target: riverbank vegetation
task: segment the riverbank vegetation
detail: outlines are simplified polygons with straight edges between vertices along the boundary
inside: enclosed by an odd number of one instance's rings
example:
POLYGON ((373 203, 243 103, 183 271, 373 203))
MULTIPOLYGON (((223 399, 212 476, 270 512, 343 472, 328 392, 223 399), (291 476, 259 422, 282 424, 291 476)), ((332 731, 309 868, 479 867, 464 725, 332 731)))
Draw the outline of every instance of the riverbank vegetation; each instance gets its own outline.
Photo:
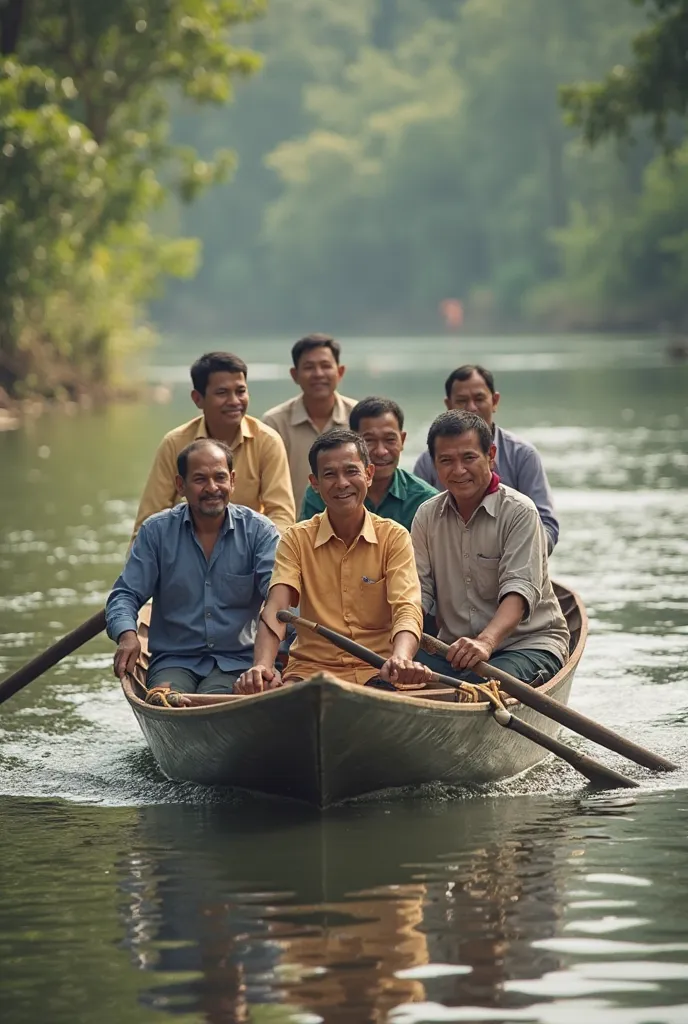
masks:
POLYGON ((7 0, 0 8, 0 337, 0 386, 10 393, 68 394, 129 385, 132 355, 147 343, 146 307, 162 329, 193 338, 195 346, 242 335, 323 330, 356 333, 435 332, 464 310, 466 329, 684 329, 688 267, 688 145, 684 143, 688 0, 307 0, 147 0, 7 0), (161 281, 179 279, 160 296, 161 281), (227 106, 232 82, 238 101, 227 106))
POLYGON ((140 310, 164 276, 185 277, 196 271, 199 244, 192 238, 178 238, 156 229, 154 214, 172 194, 180 204, 193 198, 204 188, 228 177, 232 155, 220 148, 201 161, 192 146, 172 145, 168 131, 170 98, 182 96, 188 105, 222 105, 229 99, 231 78, 252 72, 258 60, 250 51, 229 44, 228 30, 261 8, 248 0, 48 0, 7 0, 0 8, 0 388, 13 399, 32 394, 72 400, 83 394, 128 387, 129 357, 147 341, 140 310))

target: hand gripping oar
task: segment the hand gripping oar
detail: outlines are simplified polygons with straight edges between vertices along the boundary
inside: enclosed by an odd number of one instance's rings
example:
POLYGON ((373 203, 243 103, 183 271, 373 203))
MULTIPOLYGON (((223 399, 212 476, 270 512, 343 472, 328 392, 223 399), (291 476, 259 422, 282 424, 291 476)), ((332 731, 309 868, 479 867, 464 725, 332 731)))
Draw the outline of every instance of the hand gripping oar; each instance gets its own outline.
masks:
MULTIPOLYGON (((494 712, 494 719, 500 726, 511 729, 555 754, 567 762, 596 785, 608 788, 617 787, 636 788, 638 783, 618 772, 571 748, 560 741, 547 735, 539 729, 516 718, 503 708, 497 708, 494 712)), ((316 632, 337 646, 363 661, 378 668, 385 664, 386 659, 365 647, 330 629, 303 618, 287 610, 282 610, 277 613, 278 620, 293 625, 297 628, 305 628, 316 632)), ((461 681, 445 675, 432 672, 431 679, 457 689, 461 688, 461 681)))
POLYGON ((50 647, 25 664, 0 683, 0 704, 7 700, 38 677, 105 629, 105 610, 101 609, 78 627, 63 637, 50 647))
MULTIPOLYGON (((504 691, 522 703, 586 738, 624 756, 640 765, 652 769, 666 771, 678 770, 676 764, 629 740, 601 724, 590 719, 566 705, 504 671, 485 662, 481 662, 470 669, 479 676, 496 679, 504 691)), ((420 646, 428 653, 445 656, 449 648, 447 644, 423 632, 420 646)))

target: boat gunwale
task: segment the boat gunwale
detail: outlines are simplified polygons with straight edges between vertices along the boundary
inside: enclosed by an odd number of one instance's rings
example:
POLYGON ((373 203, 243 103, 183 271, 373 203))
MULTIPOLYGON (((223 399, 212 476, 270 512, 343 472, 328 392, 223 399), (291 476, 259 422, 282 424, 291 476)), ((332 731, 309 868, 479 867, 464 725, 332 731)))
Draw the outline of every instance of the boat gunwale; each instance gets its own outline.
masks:
MULTIPOLYGON (((148 704, 135 693, 131 677, 127 676, 121 681, 123 693, 134 711, 153 718, 172 715, 178 717, 181 710, 185 717, 210 717, 217 714, 229 714, 234 707, 245 706, 258 700, 282 699, 289 694, 297 693, 309 687, 317 680, 320 684, 347 692, 365 700, 375 699, 391 704, 397 704, 400 708, 433 711, 440 715, 452 713, 488 713, 492 704, 488 702, 464 703, 433 700, 408 695, 404 690, 393 693, 344 681, 329 673, 319 672, 305 680, 271 690, 249 695, 227 694, 228 699, 214 704, 179 708, 174 708, 148 704)), ((572 597, 580 618, 579 636, 566 664, 549 680, 537 688, 540 693, 550 695, 575 671, 584 651, 588 630, 588 620, 584 605, 576 591, 562 585, 558 585, 559 590, 572 597)), ((511 712, 517 712, 526 706, 519 701, 509 702, 511 712)))

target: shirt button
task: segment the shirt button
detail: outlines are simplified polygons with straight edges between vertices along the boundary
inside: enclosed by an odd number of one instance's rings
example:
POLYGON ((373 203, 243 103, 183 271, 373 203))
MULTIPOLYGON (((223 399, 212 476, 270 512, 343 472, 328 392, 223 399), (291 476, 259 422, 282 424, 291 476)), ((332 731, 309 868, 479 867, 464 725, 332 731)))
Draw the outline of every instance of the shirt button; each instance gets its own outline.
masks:
POLYGON ((206 580, 205 582, 205 586, 209 586, 211 585, 209 580, 206 580))
POLYGON ((214 642, 209 642, 207 646, 209 647, 207 648, 213 648, 214 646, 214 642))
POLYGON ((471 584, 472 581, 470 577, 466 577, 466 582, 467 584, 471 584))
POLYGON ((212 612, 208 611, 206 613, 206 618, 210 618, 211 617, 211 613, 212 612))

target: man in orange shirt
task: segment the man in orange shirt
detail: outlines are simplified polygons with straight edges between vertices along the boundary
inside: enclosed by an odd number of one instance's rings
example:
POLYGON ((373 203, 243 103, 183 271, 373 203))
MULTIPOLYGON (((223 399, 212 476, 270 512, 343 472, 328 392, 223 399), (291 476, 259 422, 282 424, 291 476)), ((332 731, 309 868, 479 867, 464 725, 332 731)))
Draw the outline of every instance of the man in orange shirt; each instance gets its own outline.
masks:
POLYGON ((142 522, 152 514, 174 506, 180 500, 176 486, 176 457, 192 441, 207 437, 227 443, 232 452, 236 480, 232 503, 245 506, 268 517, 282 534, 295 521, 296 513, 286 451, 282 440, 275 430, 247 414, 249 395, 247 384, 247 367, 243 360, 230 353, 215 352, 203 355, 190 367, 193 386, 191 398, 202 414, 167 433, 158 448, 138 510, 134 530, 134 537, 142 522))
POLYGON ((338 648, 316 633, 299 633, 290 651, 283 681, 294 683, 324 670, 348 682, 365 684, 377 678, 389 686, 402 689, 421 686, 430 681, 430 671, 414 661, 422 630, 421 596, 410 537, 402 525, 369 512, 363 505, 374 471, 365 441, 352 431, 338 427, 320 435, 310 449, 311 484, 319 491, 327 510, 288 529, 279 543, 268 598, 259 624, 254 653, 255 665, 241 675, 234 688, 237 693, 255 693, 282 683, 273 664, 286 629, 277 618, 278 611, 299 605, 303 616, 344 634, 387 659, 379 671, 338 648))

